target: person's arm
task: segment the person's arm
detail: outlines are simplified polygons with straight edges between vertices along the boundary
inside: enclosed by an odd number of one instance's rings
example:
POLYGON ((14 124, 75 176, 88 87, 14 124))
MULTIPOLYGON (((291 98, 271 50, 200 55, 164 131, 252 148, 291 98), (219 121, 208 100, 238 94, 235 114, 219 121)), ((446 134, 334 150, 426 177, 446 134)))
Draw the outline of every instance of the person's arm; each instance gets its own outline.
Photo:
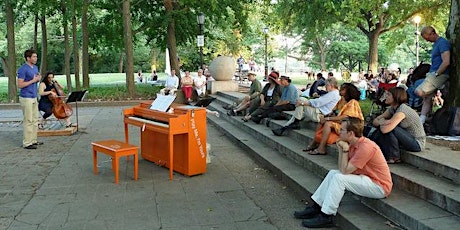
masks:
POLYGON ((396 112, 392 117, 382 124, 380 125, 380 129, 384 134, 390 132, 397 126, 398 126, 401 121, 405 118, 405 114, 401 112, 396 112))
POLYGON ((378 116, 373 120, 372 124, 376 127, 378 127, 386 122, 386 119, 391 117, 391 115, 388 109, 384 112, 384 113, 378 116))
POLYGON ((344 174, 348 174, 352 173, 358 168, 349 162, 348 157, 349 145, 347 142, 339 140, 336 145, 337 145, 339 152, 338 161, 338 165, 340 172, 344 174))
POLYGON ((18 76, 17 83, 18 87, 22 89, 23 88, 28 86, 32 84, 40 81, 40 75, 35 75, 34 78, 29 81, 24 81, 25 77, 25 73, 19 72, 18 71, 18 76))
POLYGON ((441 54, 442 62, 440 66, 436 72, 436 76, 441 75, 447 68, 450 64, 450 51, 446 51, 441 54))

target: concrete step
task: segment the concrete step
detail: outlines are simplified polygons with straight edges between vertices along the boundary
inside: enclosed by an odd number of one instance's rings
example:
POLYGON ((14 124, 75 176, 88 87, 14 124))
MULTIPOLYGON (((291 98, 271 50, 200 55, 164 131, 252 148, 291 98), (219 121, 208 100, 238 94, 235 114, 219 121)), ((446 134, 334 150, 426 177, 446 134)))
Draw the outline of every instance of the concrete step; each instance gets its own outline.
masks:
MULTIPOLYGON (((404 200, 405 196, 412 196, 409 193, 419 196, 417 204, 425 207, 431 207, 426 211, 427 216, 438 218, 436 212, 441 213, 452 222, 458 221, 458 216, 452 215, 452 213, 459 214, 459 191, 458 186, 447 180, 437 177, 430 173, 415 168, 404 164, 399 165, 391 165, 392 172, 395 183, 395 194, 401 193, 404 200), (429 204, 428 201, 436 205, 436 206, 429 204), (441 209, 447 210, 453 213, 447 212, 441 209), (437 210, 431 213, 430 210, 437 210)), ((257 125, 251 122, 243 123, 239 118, 223 116, 223 118, 234 124, 241 130, 251 134, 260 141, 283 154, 297 164, 304 167, 322 177, 331 169, 336 167, 336 157, 337 153, 334 145, 328 148, 329 156, 306 156, 300 150, 310 142, 314 132, 311 130, 295 130, 290 132, 288 136, 279 137, 273 136, 269 128, 262 125, 257 125)), ((380 205, 372 205, 376 202, 366 202, 372 207, 382 213, 389 212, 386 215, 400 223, 404 223, 409 228, 424 226, 430 229, 430 225, 426 223, 426 219, 422 219, 415 215, 406 214, 397 210, 404 210, 404 207, 394 207, 376 203, 380 205), (380 210, 383 206, 385 210, 380 210)), ((274 121, 270 122, 270 127, 279 127, 286 121, 274 121)), ((388 200, 394 199, 392 194, 388 200)))
MULTIPOLYGON (((295 163, 284 156, 276 149, 254 140, 253 136, 223 119, 220 119, 214 116, 208 116, 208 125, 214 125, 220 128, 227 137, 242 148, 265 168, 269 170, 279 178, 284 183, 288 186, 301 198, 310 197, 319 185, 322 179, 308 170, 304 167, 295 163)), ((354 196, 347 192, 338 211, 336 219, 336 224, 342 229, 392 229, 393 224, 385 218, 364 205, 354 196)), ((210 105, 211 109, 217 109, 210 105)))
MULTIPOLYGON (((437 176, 446 178, 460 185, 460 161, 459 152, 453 151, 447 146, 442 146, 434 145, 430 143, 426 143, 426 147, 424 151, 420 152, 410 152, 402 150, 401 152, 401 156, 404 162, 413 166, 430 172, 437 176)), ((304 129, 316 130, 317 124, 310 122, 302 122, 302 128, 300 132, 294 131, 289 134, 294 138, 300 140, 305 139, 305 137, 297 134, 302 134, 304 129)), ((218 92, 217 96, 219 99, 217 103, 228 103, 224 101, 220 101, 220 98, 226 98, 232 101, 245 95, 245 94, 237 92, 218 92)), ((283 120, 282 123, 274 122, 273 128, 280 127, 276 124, 285 124, 283 120)), ((293 115, 293 111, 284 112, 289 117, 293 115)), ((310 139, 308 143, 312 140, 310 139)))

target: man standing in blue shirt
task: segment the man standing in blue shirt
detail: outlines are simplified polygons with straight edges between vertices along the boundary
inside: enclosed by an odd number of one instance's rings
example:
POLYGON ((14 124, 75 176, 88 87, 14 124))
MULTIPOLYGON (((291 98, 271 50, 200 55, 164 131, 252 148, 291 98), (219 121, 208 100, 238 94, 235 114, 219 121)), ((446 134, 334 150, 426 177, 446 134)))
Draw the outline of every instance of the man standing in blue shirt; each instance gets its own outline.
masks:
POLYGON ((25 63, 18 69, 17 76, 17 84, 20 89, 20 93, 19 100, 23 113, 23 147, 27 149, 36 149, 38 144, 39 145, 44 143, 37 141, 38 117, 37 87, 37 84, 40 80, 40 75, 38 69, 36 65, 38 57, 36 52, 33 50, 26 50, 24 53, 25 63))
POLYGON ((449 77, 450 53, 451 44, 444 38, 438 35, 435 30, 433 26, 425 26, 421 32, 421 36, 427 41, 433 43, 433 48, 431 54, 431 66, 430 70, 422 84, 416 88, 415 92, 418 96, 423 97, 423 103, 420 118, 423 124, 425 121, 426 115, 431 112, 432 108, 432 98, 437 90, 442 87, 449 77))

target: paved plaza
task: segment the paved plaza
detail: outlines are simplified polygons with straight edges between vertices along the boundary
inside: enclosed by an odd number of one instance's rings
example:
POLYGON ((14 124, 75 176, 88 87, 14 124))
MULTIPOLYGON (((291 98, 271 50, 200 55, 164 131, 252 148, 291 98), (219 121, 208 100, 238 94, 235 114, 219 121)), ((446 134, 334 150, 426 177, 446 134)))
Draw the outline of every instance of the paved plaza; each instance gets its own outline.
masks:
MULTIPOLYGON (((274 175, 260 167, 238 147, 231 142, 216 128, 208 124, 208 141, 211 145, 211 163, 207 165, 207 172, 200 176, 188 177, 175 173, 173 181, 168 180, 168 170, 139 158, 139 181, 133 181, 133 164, 122 159, 120 163, 120 180, 118 186, 114 181, 110 158, 103 154, 99 154, 99 175, 93 175, 91 142, 108 139, 124 140, 122 112, 123 106, 97 106, 87 107, 79 105, 79 117, 80 131, 70 136, 39 137, 39 141, 45 142, 35 150, 28 150, 21 147, 22 137, 22 113, 19 107, 10 109, 0 108, 0 229, 16 230, 43 229, 201 229, 302 229, 300 222, 292 217, 293 210, 304 208, 303 202, 288 188, 279 182, 274 175)), ((132 144, 139 145, 139 128, 130 125, 130 139, 132 144)))

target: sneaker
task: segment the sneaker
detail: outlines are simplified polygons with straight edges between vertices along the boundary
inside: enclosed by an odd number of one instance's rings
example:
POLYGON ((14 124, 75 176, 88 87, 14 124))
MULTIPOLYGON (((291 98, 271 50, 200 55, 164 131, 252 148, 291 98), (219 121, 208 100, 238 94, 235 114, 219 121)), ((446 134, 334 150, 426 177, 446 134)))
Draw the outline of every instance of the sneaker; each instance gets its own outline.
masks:
POLYGON ((37 145, 31 144, 31 145, 24 147, 26 149, 37 149, 37 145))
POLYGON ((38 142, 38 141, 35 143, 32 144, 37 146, 38 145, 43 145, 45 143, 41 142, 38 142))

